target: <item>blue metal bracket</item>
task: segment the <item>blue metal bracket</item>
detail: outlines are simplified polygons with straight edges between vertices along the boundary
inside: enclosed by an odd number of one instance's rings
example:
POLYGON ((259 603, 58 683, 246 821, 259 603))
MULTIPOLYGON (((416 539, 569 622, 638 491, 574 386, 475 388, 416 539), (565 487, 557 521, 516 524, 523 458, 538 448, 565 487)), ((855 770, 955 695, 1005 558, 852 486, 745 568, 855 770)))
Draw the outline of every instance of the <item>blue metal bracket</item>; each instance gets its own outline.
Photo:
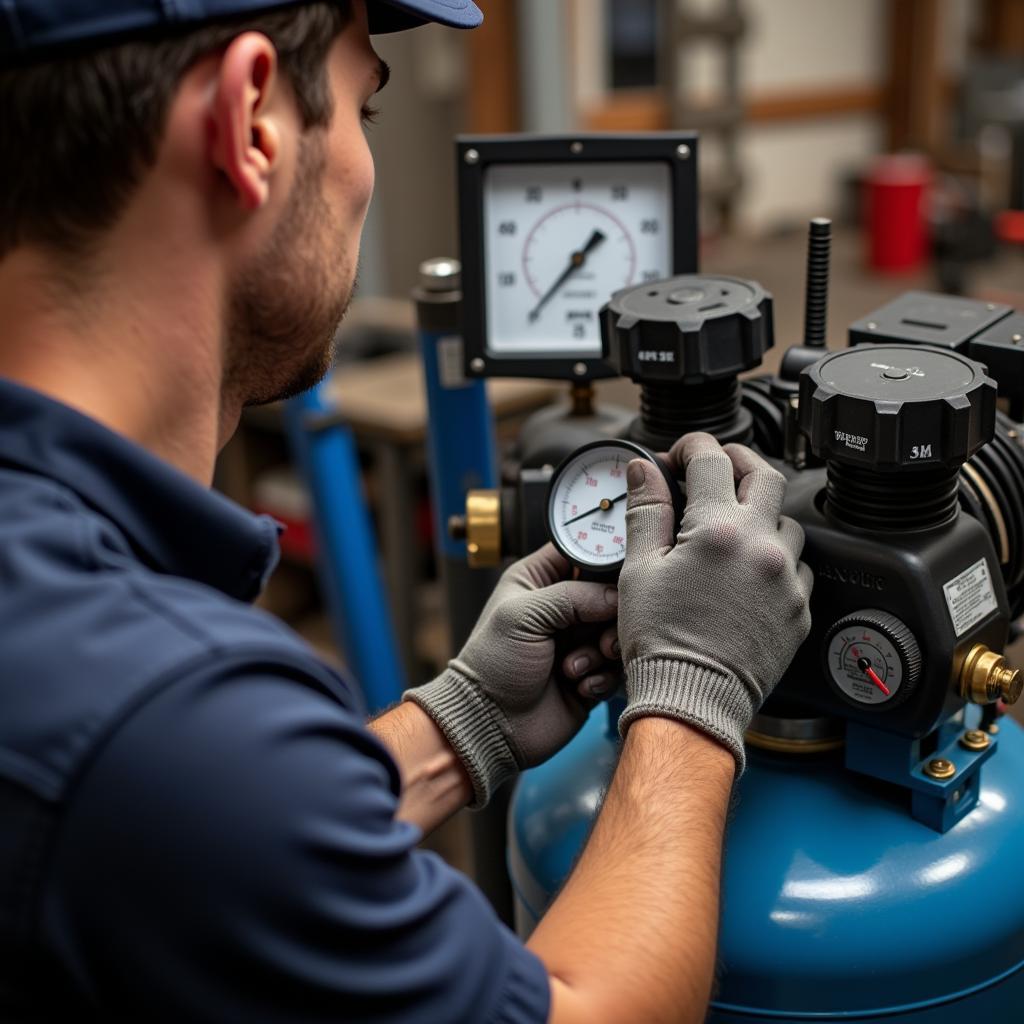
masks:
POLYGON ((371 714, 397 701, 406 686, 384 586, 379 571, 376 540, 369 511, 364 500, 357 449, 350 428, 340 419, 335 403, 326 401, 319 385, 286 403, 286 423, 294 460, 303 473, 313 497, 315 527, 319 551, 318 568, 337 641, 343 648, 362 688, 371 714))
POLYGON ((979 751, 967 749, 959 742, 966 729, 963 713, 959 711, 928 736, 916 740, 850 722, 847 726, 845 765, 850 770, 886 781, 911 791, 911 811, 913 818, 938 832, 947 832, 976 806, 980 791, 981 767, 995 752, 998 740, 990 735, 987 748, 979 751), (946 760, 956 768, 953 775, 944 779, 936 779, 926 772, 926 765, 937 760, 946 760))

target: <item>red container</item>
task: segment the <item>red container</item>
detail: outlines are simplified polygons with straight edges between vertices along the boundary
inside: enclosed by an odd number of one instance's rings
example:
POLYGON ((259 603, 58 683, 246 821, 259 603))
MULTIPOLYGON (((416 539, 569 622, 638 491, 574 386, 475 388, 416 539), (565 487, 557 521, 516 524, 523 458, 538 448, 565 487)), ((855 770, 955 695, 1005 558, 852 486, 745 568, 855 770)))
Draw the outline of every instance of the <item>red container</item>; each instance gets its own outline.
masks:
POLYGON ((871 269, 886 273, 904 273, 918 269, 927 260, 929 243, 926 206, 931 178, 930 166, 924 157, 911 154, 881 156, 872 163, 865 178, 865 222, 867 233, 867 262, 871 269))

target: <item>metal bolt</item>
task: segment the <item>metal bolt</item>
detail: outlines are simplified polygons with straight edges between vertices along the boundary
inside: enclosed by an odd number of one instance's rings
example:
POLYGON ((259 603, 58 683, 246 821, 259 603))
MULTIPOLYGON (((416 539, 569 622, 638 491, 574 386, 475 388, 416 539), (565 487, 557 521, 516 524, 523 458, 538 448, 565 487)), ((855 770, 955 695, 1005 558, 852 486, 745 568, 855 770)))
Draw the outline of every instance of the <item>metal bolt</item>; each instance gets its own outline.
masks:
POLYGON ((994 735, 998 734, 1000 730, 1000 726, 994 722, 988 725, 988 730, 989 734, 994 735))
POLYGON ((1012 341, 1016 343, 1020 343, 1024 338, 1021 333, 1014 333, 1012 336, 1012 341))
POLYGON ((991 303, 987 303, 989 304, 986 304, 986 309, 990 311, 994 310, 995 309, 995 305, 991 303))
POLYGON ((573 373, 578 376, 584 376, 587 371, 587 365, 582 362, 576 362, 573 367, 573 373))
POLYGON ((937 758, 928 762, 924 769, 924 773, 932 778, 940 780, 948 779, 955 775, 956 771, 955 764, 947 759, 937 758))
POLYGON ((466 151, 464 155, 464 161, 470 165, 474 165, 478 163, 480 159, 480 153, 475 149, 471 148, 466 151))
POLYGON ((975 751, 980 751, 985 749, 990 745, 991 741, 988 734, 980 730, 968 730, 960 739, 961 746, 968 750, 975 751))
POLYGON ((570 146, 570 152, 575 155, 578 155, 583 152, 584 147, 582 142, 574 141, 570 146))
POLYGON ((470 368, 473 373, 482 373, 486 367, 483 359, 479 357, 474 357, 470 363, 470 368))
POLYGON ((867 329, 872 331, 877 330, 877 322, 869 322, 867 325, 867 329))
POLYGON ((457 259, 442 257, 437 257, 421 262, 419 269, 421 286, 428 291, 435 292, 449 291, 459 288, 461 272, 461 264, 457 259))
POLYGON ((691 155, 691 148, 686 144, 680 144, 676 150, 677 157, 681 160, 687 160, 691 155))
POLYGON ((1012 440, 1017 440, 1019 436, 1018 432, 1016 430, 1010 429, 1007 433, 1008 438, 1012 440))

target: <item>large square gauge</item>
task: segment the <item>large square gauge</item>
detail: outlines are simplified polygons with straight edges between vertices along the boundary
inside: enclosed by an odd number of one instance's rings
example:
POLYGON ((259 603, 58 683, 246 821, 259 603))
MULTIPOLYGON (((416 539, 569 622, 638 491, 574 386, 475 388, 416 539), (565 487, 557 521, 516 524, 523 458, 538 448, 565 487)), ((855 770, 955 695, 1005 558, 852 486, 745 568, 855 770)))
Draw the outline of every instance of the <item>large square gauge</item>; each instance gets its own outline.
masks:
POLYGON ((472 376, 518 376, 583 379, 614 375, 603 354, 598 313, 613 293, 625 287, 697 270, 696 140, 692 132, 619 136, 587 135, 568 137, 463 137, 458 140, 460 214, 467 372, 472 376))

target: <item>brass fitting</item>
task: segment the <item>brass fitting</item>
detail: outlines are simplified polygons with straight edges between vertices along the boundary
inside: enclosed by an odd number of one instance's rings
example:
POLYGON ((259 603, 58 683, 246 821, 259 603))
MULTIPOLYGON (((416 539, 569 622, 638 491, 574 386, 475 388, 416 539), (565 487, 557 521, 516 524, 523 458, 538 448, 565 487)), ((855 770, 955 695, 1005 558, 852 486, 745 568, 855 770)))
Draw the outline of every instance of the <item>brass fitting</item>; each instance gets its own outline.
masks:
POLYGON ((469 490, 466 500, 465 533, 467 544, 467 560, 470 568, 485 568, 499 566, 501 559, 501 497, 500 490, 469 490))
POLYGON ((967 701, 978 704, 991 704, 1001 699, 1008 704, 1015 704, 1024 688, 1024 678, 1020 670, 1007 665, 1005 657, 990 650, 985 645, 974 645, 968 654, 961 669, 959 684, 960 696, 967 701))

